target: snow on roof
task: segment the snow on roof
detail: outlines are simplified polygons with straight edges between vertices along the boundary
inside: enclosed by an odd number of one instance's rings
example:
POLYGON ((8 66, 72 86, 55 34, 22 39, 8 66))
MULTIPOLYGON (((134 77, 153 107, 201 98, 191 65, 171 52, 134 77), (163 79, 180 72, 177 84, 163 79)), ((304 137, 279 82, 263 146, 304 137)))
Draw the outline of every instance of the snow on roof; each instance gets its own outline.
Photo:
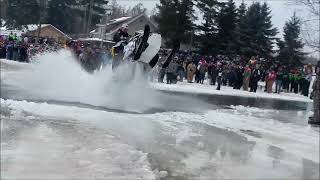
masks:
MULTIPOLYGON (((145 16, 145 14, 143 13, 141 14, 137 16, 136 16, 125 23, 127 23, 129 25, 134 22, 138 19, 143 16, 145 16)), ((117 27, 110 31, 111 32, 107 34, 112 34, 116 32, 121 26, 117 26, 117 27)))
POLYGON ((0 35, 7 36, 8 36, 12 33, 11 32, 14 34, 17 34, 18 38, 19 37, 25 32, 21 30, 13 30, 3 29, 5 30, 1 29, 0 31, 0 35))
POLYGON ((110 20, 109 22, 112 23, 119 23, 125 21, 130 18, 133 18, 130 16, 126 16, 122 17, 110 20))
MULTIPOLYGON (((30 31, 34 31, 38 29, 39 25, 37 24, 29 24, 25 26, 26 28, 26 30, 30 31)), ((41 28, 43 28, 51 25, 49 24, 41 24, 41 28)))
POLYGON ((103 40, 99 38, 81 38, 77 40, 84 41, 97 41, 101 42, 101 41, 110 43, 114 43, 116 42, 105 40, 103 40))
MULTIPOLYGON (((42 28, 50 26, 54 28, 54 29, 62 34, 66 37, 70 39, 72 39, 72 38, 68 36, 68 35, 64 33, 60 30, 54 26, 50 24, 41 24, 41 28, 42 28)), ((39 25, 35 24, 28 24, 25 29, 27 30, 25 31, 33 31, 38 30, 39 25)))

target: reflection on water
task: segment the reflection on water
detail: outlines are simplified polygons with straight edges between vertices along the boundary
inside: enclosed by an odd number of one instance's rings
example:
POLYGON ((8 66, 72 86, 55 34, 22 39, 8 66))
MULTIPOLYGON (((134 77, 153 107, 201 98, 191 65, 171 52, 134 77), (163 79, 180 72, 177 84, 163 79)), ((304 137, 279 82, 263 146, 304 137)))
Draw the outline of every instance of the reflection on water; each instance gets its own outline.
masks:
POLYGON ((234 105, 234 106, 238 105, 254 107, 261 108, 269 109, 286 110, 310 110, 312 107, 312 103, 302 102, 289 101, 276 99, 272 99, 258 98, 250 97, 230 96, 226 96, 210 94, 211 95, 202 94, 180 93, 182 92, 176 93, 178 92, 163 91, 163 92, 176 95, 177 96, 183 97, 185 96, 197 98, 209 103, 212 104, 220 106, 229 106, 234 105))

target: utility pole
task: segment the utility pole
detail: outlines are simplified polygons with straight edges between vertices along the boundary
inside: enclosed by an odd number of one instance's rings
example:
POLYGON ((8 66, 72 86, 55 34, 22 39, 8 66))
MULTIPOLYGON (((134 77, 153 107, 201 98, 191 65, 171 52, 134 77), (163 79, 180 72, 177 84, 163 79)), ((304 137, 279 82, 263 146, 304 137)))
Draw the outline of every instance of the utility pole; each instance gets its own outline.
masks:
POLYGON ((83 25, 83 33, 87 33, 87 13, 88 5, 90 4, 86 4, 85 6, 84 4, 84 16, 83 20, 84 18, 83 25))
POLYGON ((90 31, 92 19, 93 10, 94 0, 90 0, 90 5, 88 6, 90 6, 88 18, 87 29, 87 35, 89 36, 90 35, 90 31))
POLYGON ((45 15, 45 11, 47 2, 47 0, 39 0, 39 14, 40 18, 39 16, 38 32, 38 38, 40 37, 41 33, 41 27, 43 19, 45 15))

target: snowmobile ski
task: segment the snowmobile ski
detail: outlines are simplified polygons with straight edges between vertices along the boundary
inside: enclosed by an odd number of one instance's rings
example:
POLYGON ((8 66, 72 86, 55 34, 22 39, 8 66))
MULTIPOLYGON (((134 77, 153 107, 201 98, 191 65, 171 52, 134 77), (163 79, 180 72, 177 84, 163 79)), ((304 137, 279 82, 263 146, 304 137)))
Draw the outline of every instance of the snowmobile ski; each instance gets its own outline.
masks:
POLYGON ((138 46, 137 51, 135 52, 133 60, 137 60, 141 57, 142 53, 143 52, 144 52, 149 45, 148 43, 148 39, 150 34, 150 27, 149 25, 145 25, 144 32, 142 38, 141 38, 139 43, 138 46))

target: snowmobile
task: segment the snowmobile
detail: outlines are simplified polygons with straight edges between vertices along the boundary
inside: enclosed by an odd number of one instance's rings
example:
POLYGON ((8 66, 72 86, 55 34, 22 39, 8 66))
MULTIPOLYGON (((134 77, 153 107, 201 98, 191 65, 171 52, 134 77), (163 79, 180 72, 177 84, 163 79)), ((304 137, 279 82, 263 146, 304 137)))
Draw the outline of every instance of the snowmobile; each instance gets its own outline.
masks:
POLYGON ((114 46, 112 48, 113 63, 112 64, 113 69, 115 69, 121 64, 125 62, 134 62, 143 63, 145 67, 146 66, 152 68, 157 64, 159 58, 158 55, 157 55, 160 49, 161 43, 161 35, 156 33, 152 33, 151 34, 149 25, 146 25, 143 34, 139 33, 127 41, 128 40, 123 40, 119 42, 114 46))
MULTIPOLYGON (((113 59, 112 63, 112 67, 113 71, 118 71, 117 69, 121 66, 131 66, 125 70, 120 70, 121 72, 128 71, 126 75, 131 77, 135 76, 136 67, 141 68, 144 74, 148 73, 151 69, 155 67, 158 62, 159 58, 159 53, 161 45, 161 41, 162 39, 160 34, 151 32, 149 25, 145 25, 143 33, 139 33, 127 41, 123 40, 119 42, 114 46, 112 48, 111 52, 113 59)), ((174 54, 178 52, 180 46, 180 42, 174 40, 174 46, 170 54, 161 68, 166 68, 170 63, 174 55, 174 54)))

